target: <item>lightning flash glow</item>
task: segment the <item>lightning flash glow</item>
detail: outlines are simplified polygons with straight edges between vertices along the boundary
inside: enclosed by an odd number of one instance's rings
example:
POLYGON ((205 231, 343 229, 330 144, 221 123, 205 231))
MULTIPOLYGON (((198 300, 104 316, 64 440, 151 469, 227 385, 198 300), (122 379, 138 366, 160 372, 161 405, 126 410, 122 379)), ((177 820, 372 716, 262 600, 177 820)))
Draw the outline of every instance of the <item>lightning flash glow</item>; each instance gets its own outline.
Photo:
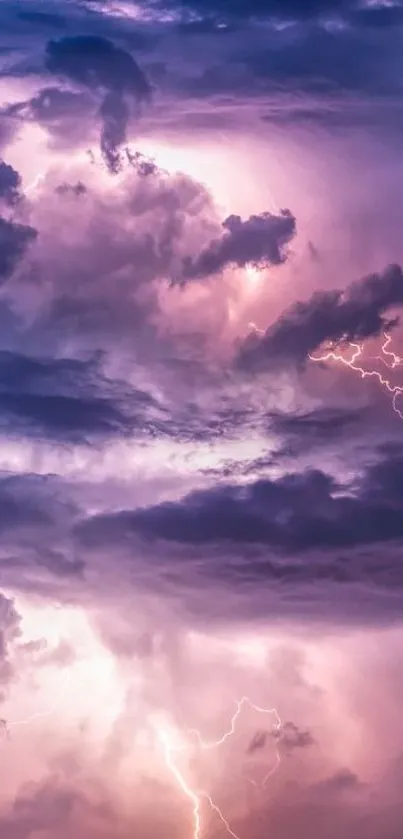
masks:
MULTIPOLYGON (((378 381, 382 388, 392 396, 392 406, 393 410, 402 421, 403 419, 403 410, 399 409, 397 402, 399 398, 403 393, 403 386, 392 383, 391 378, 373 368, 369 369, 365 369, 359 361, 362 357, 364 348, 363 344, 349 342, 347 346, 352 350, 352 354, 350 358, 345 355, 338 348, 342 345, 342 341, 322 355, 318 356, 309 355, 310 360, 314 362, 322 362, 335 361, 347 367, 354 372, 359 374, 362 379, 373 378, 378 381)), ((391 342, 391 336, 385 333, 384 336, 384 342, 381 348, 382 355, 375 359, 379 361, 391 372, 403 364, 403 359, 388 348, 391 342)))
MULTIPOLYGON (((276 709, 262 707, 255 704, 245 695, 236 704, 236 709, 230 721, 228 729, 216 740, 207 741, 203 739, 198 729, 190 729, 184 734, 173 727, 159 722, 152 724, 158 745, 162 752, 164 763, 178 788, 189 801, 192 809, 192 822, 193 826, 191 839, 201 839, 203 831, 202 815, 203 803, 207 804, 211 811, 217 815, 227 834, 235 839, 242 839, 233 829, 221 809, 207 791, 193 786, 192 782, 187 777, 187 773, 180 767, 180 757, 188 754, 195 748, 195 744, 200 751, 208 751, 217 749, 222 746, 235 734, 237 723, 244 707, 248 706, 257 713, 274 717, 272 729, 277 738, 281 730, 282 722, 276 709)), ((52 707, 36 713, 24 719, 9 722, 6 718, 0 720, 3 739, 10 739, 13 727, 29 725, 39 718, 48 717, 56 711, 61 703, 57 701, 52 707)), ((275 764, 265 776, 260 786, 263 788, 269 778, 278 768, 281 758, 277 747, 275 764)), ((68 672, 66 683, 70 682, 70 676, 68 672)), ((252 783, 257 785, 252 779, 246 778, 252 783)))
MULTIPOLYGON (((229 727, 219 739, 212 741, 205 741, 197 728, 188 730, 185 737, 173 728, 158 723, 154 726, 157 738, 163 752, 165 764, 181 792, 188 798, 192 808, 193 820, 193 828, 192 839, 201 839, 203 826, 202 821, 202 812, 203 802, 207 803, 211 810, 218 816, 228 835, 236 839, 241 837, 234 831, 220 808, 214 801, 209 793, 194 787, 180 767, 180 756, 190 751, 192 740, 196 742, 200 750, 207 751, 216 749, 225 744, 235 733, 237 722, 243 709, 247 705, 257 713, 273 716, 275 720, 272 727, 277 735, 280 731, 282 724, 276 708, 265 708, 254 704, 248 697, 244 696, 241 700, 237 700, 237 707, 231 719, 229 727)), ((277 768, 280 762, 280 755, 277 748, 275 765, 266 775, 261 786, 264 786, 269 778, 277 768)))

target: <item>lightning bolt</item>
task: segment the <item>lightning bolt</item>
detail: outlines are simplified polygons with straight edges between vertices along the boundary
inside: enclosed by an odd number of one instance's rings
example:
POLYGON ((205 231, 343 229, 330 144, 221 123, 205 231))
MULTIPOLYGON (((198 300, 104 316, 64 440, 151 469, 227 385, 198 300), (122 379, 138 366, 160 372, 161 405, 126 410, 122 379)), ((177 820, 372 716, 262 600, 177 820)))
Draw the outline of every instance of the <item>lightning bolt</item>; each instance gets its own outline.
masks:
MULTIPOLYGON (((398 398, 403 394, 403 386, 393 384, 390 379, 375 369, 366 369, 358 362, 362 357, 364 345, 350 342, 348 346, 352 351, 351 357, 349 358, 342 354, 336 347, 329 350, 320 356, 309 355, 310 360, 314 362, 323 362, 334 361, 340 363, 355 372, 359 374, 362 379, 375 378, 384 390, 391 394, 392 398, 392 406, 393 410, 402 421, 403 419, 403 411, 398 408, 397 403, 398 398)), ((388 370, 393 370, 397 367, 403 364, 403 359, 388 348, 392 340, 390 334, 384 333, 384 342, 381 348, 382 355, 376 357, 376 360, 380 360, 388 370)))
MULTIPOLYGON (((165 765, 173 777, 178 787, 189 800, 192 806, 193 822, 193 830, 192 839, 201 839, 202 829, 202 804, 205 799, 211 809, 218 816, 228 835, 236 839, 240 839, 239 835, 233 830, 219 807, 205 790, 194 789, 181 770, 177 763, 176 756, 189 750, 189 737, 195 738, 200 749, 205 751, 218 748, 227 742, 235 733, 237 722, 246 704, 258 713, 274 715, 275 721, 273 728, 278 732, 281 728, 282 722, 275 708, 265 708, 254 704, 248 697, 244 696, 236 702, 236 709, 231 719, 229 728, 215 741, 204 741, 198 729, 188 729, 185 742, 174 730, 159 725, 155 726, 157 738, 162 748, 165 765)), ((276 764, 264 778, 262 788, 269 778, 277 768, 280 762, 280 755, 276 749, 276 764)))
POLYGON ((39 173, 30 184, 27 185, 24 190, 25 194, 29 194, 31 192, 35 191, 40 184, 44 181, 45 177, 44 173, 39 173))
MULTIPOLYGON (((275 719, 273 726, 276 732, 280 731, 282 724, 281 720, 275 708, 265 708, 254 704, 248 697, 244 696, 236 702, 236 709, 231 719, 229 727, 217 740, 207 741, 203 739, 198 729, 189 729, 184 737, 173 727, 154 723, 154 729, 164 757, 164 763, 179 789, 190 802, 192 809, 193 830, 192 839, 201 839, 203 826, 202 821, 202 807, 204 800, 208 804, 210 810, 216 814, 230 837, 237 839, 242 839, 232 828, 227 818, 208 792, 193 787, 178 764, 176 757, 189 751, 189 738, 195 738, 200 750, 213 750, 225 744, 235 733, 237 722, 246 704, 256 712, 267 715, 274 715, 275 719)), ((18 726, 28 725, 40 718, 48 717, 56 711, 60 704, 58 700, 50 708, 37 712, 26 718, 9 722, 5 719, 0 719, 0 725, 3 729, 4 739, 9 738, 11 729, 18 726)), ((280 762, 280 754, 276 749, 276 764, 265 777, 261 786, 263 788, 269 778, 276 770, 280 762)), ((66 675, 66 684, 70 681, 71 675, 69 671, 66 675)), ((255 781, 248 779, 252 783, 257 786, 255 781)))
MULTIPOLYGON (((45 710, 37 712, 26 718, 9 722, 6 720, 0 720, 0 723, 4 733, 4 737, 1 739, 9 738, 10 736, 11 729, 21 726, 29 725, 37 719, 45 718, 50 716, 60 707, 61 701, 60 697, 51 707, 45 710)), ((70 683, 71 677, 70 671, 66 675, 65 686, 70 683)), ((62 695, 64 698, 64 690, 62 695)))
POLYGON ((253 322, 249 322, 248 324, 248 328, 252 329, 256 334, 261 335, 263 336, 265 333, 265 331, 261 329, 253 322))

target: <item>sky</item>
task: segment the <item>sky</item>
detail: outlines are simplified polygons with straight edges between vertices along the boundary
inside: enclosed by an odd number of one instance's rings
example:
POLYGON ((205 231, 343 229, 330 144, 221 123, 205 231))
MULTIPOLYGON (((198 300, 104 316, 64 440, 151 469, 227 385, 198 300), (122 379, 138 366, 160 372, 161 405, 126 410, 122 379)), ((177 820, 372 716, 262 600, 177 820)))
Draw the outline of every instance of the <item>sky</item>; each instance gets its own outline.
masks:
POLYGON ((3 0, 0 7, 0 832, 7 839, 333 839, 400 839, 403 829, 403 674, 403 328, 403 169, 403 3, 393 0, 3 0))

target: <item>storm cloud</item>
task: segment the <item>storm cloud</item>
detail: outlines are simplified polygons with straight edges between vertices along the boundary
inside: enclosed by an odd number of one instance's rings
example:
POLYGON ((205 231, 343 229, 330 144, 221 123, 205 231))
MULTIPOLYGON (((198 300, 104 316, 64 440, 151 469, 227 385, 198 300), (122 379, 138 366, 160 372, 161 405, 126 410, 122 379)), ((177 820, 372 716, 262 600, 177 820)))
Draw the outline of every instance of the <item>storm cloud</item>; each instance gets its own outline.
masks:
POLYGON ((102 97, 99 113, 102 122, 101 141, 101 148, 110 172, 116 172, 121 164, 119 150, 126 138, 128 122, 131 111, 137 113, 139 104, 150 99, 151 88, 144 74, 130 53, 115 45, 108 39, 97 36, 72 36, 50 41, 47 46, 45 64, 49 73, 69 79, 73 82, 97 93, 102 97))
POLYGON ((384 330, 396 325, 396 319, 385 316, 389 310, 403 305, 403 274, 400 265, 390 265, 382 273, 370 275, 352 283, 343 291, 316 291, 307 301, 293 304, 268 328, 263 336, 252 335, 246 341, 240 353, 240 364, 248 367, 259 366, 283 359, 288 362, 301 363, 306 360, 311 352, 325 342, 336 343, 358 341, 377 336, 384 330))
POLYGON ((0 122, 0 751, 8 770, 2 776, 0 831, 10 839, 52 834, 52 839, 165 836, 175 839, 196 834, 194 797, 182 794, 175 768, 200 797, 200 835, 207 839, 229 830, 241 839, 306 836, 316 839, 400 839, 402 832, 402 698, 403 531, 402 356, 403 251, 401 241, 402 5, 335 0, 250 0, 156 0, 150 3, 41 0, 4 0, 0 7, 1 118, 0 122), (384 374, 363 380, 354 365, 308 363, 332 348, 349 360, 353 342, 362 346, 361 363, 384 374))
POLYGON ((177 502, 168 502, 148 508, 118 512, 112 516, 99 516, 80 525, 80 532, 88 541, 127 539, 138 536, 147 540, 160 540, 198 546, 221 543, 231 545, 262 545, 291 554, 320 549, 333 551, 342 548, 390 542, 402 538, 401 504, 403 499, 403 484, 400 478, 402 461, 396 456, 369 467, 356 487, 340 487, 330 475, 318 470, 287 474, 276 480, 263 479, 244 485, 224 485, 194 492, 177 502))

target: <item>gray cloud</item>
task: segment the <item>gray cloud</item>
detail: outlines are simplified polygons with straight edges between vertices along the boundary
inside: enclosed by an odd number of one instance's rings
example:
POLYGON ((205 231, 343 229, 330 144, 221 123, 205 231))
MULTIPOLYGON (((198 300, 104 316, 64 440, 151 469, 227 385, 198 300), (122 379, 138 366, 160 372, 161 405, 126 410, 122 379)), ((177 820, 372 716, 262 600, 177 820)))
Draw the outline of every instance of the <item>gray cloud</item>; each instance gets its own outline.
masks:
POLYGON ((315 793, 329 795, 338 795, 344 792, 354 791, 362 789, 363 785, 356 773, 347 768, 342 768, 330 776, 319 783, 314 788, 315 793))
POLYGON ((296 226, 296 221, 290 210, 284 210, 278 216, 267 212, 257 215, 253 215, 244 221, 238 216, 233 215, 227 218, 223 223, 224 232, 220 238, 214 239, 194 258, 188 257, 183 261, 183 280, 198 279, 218 273, 228 266, 244 267, 248 264, 264 267, 272 264, 277 265, 286 260, 284 249, 295 234, 296 226))
POLYGON ((132 390, 109 380, 103 376, 97 359, 83 360, 64 358, 37 358, 2 350, 0 354, 0 428, 12 435, 33 436, 72 442, 82 442, 128 434, 146 425, 147 411, 153 407, 153 399, 144 392, 132 390))
POLYGON ((313 746, 316 742, 312 734, 309 730, 300 729, 296 724, 291 721, 286 721, 281 727, 279 731, 276 735, 280 742, 281 750, 290 755, 295 749, 304 749, 313 746))

